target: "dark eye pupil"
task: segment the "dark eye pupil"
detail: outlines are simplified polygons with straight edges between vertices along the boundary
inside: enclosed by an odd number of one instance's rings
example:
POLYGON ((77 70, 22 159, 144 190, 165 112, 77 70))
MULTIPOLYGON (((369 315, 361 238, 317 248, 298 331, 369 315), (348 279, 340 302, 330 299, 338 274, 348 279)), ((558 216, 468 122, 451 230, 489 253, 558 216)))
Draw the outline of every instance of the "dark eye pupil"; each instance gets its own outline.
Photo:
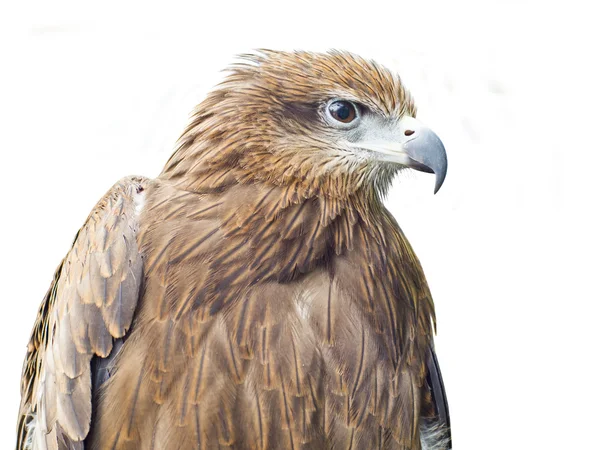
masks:
POLYGON ((345 105, 341 105, 336 111, 337 117, 338 117, 343 120, 346 120, 350 115, 350 109, 345 105))
POLYGON ((354 107, 350 102, 342 101, 336 101, 329 106, 329 110, 332 117, 341 122, 348 123, 352 121, 356 116, 356 111, 354 107))

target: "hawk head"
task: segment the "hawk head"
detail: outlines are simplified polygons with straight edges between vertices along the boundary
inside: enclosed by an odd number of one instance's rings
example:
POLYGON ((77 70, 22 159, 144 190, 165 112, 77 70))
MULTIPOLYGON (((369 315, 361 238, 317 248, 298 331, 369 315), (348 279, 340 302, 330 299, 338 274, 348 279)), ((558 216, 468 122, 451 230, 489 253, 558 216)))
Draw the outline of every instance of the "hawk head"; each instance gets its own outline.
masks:
POLYGON ((189 176, 195 169, 217 171, 221 168, 235 174, 236 179, 257 179, 283 185, 295 185, 307 195, 316 192, 331 196, 346 196, 360 190, 385 191, 396 173, 405 167, 436 174, 435 193, 440 189, 446 175, 447 161, 444 147, 437 135, 415 118, 416 110, 412 98, 397 76, 382 66, 349 53, 334 51, 324 54, 305 52, 284 52, 263 50, 253 54, 241 56, 241 62, 232 66, 230 75, 199 105, 193 121, 181 138, 179 149, 167 165, 165 173, 189 176))

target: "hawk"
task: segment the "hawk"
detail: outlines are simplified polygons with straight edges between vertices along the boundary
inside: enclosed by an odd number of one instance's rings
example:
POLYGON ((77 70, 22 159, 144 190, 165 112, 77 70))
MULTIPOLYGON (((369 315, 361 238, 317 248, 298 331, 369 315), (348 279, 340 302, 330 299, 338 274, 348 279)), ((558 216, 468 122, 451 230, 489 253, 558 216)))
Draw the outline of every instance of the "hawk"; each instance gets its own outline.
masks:
POLYGON ((435 323, 433 302, 421 265, 401 229, 381 202, 395 174, 407 168, 434 173, 436 192, 444 182, 447 166, 445 149, 437 135, 417 120, 415 104, 398 76, 376 63, 345 52, 313 53, 263 50, 242 57, 222 83, 198 106, 173 155, 157 178, 127 177, 116 183, 94 208, 58 269, 41 305, 28 347, 22 378, 16 449, 315 449, 450 449, 449 409, 433 345, 435 323))

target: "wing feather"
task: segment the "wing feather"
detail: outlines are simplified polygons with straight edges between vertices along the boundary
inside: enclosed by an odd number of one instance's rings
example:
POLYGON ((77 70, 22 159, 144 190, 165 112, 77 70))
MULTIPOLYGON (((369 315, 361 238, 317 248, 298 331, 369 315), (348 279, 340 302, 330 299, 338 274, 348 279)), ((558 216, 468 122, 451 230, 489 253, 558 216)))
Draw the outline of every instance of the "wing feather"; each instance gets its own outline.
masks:
POLYGON ((448 450, 452 448, 451 429, 450 418, 447 398, 440 368, 433 345, 429 346, 429 354, 427 360, 427 372, 425 392, 426 407, 421 422, 421 436, 422 446, 424 450, 448 450))
POLYGON ((50 448, 81 449, 90 427, 92 413, 91 360, 94 356, 107 357, 112 350, 113 340, 124 336, 131 325, 138 298, 142 274, 142 258, 137 244, 138 216, 137 206, 143 197, 146 179, 138 177, 128 177, 117 182, 98 203, 77 235, 72 248, 57 269, 52 283, 40 307, 29 344, 22 377, 21 402, 18 425, 17 450, 50 448))

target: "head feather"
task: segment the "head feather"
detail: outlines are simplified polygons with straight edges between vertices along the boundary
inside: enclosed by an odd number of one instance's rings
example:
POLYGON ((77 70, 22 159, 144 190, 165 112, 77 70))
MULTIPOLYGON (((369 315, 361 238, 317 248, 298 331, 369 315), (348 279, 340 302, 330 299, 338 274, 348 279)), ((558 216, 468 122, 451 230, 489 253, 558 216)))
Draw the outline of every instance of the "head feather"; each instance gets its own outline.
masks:
POLYGON ((314 53, 301 51, 285 52, 262 49, 250 54, 239 55, 238 62, 229 67, 229 75, 196 109, 192 121, 180 139, 178 148, 165 167, 162 177, 172 179, 192 190, 202 188, 206 180, 216 178, 206 173, 228 172, 219 178, 225 183, 263 181, 280 185, 292 186, 300 196, 323 195, 335 197, 346 197, 360 191, 385 191, 398 168, 357 157, 336 147, 336 136, 323 120, 322 111, 326 103, 332 99, 341 98, 363 105, 376 114, 394 120, 408 114, 414 116, 416 112, 413 100, 398 76, 376 63, 347 52, 314 53))

